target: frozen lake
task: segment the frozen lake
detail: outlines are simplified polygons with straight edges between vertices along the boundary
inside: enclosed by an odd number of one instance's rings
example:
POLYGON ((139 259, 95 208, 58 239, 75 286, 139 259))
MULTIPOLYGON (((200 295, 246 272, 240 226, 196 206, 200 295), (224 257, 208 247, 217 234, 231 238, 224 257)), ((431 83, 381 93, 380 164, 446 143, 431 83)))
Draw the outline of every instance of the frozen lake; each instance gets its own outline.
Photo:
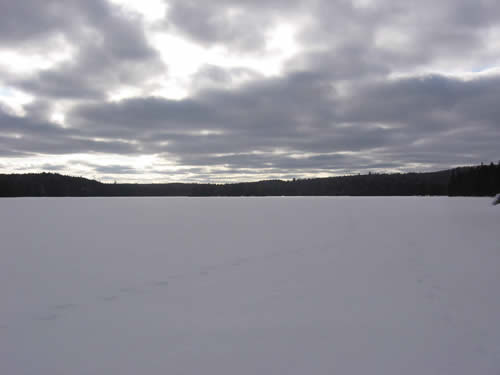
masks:
POLYGON ((500 373, 500 207, 490 205, 491 198, 339 198, 30 198, 0 200, 0 373, 5 375, 176 374, 252 375, 287 374, 479 375, 500 373))

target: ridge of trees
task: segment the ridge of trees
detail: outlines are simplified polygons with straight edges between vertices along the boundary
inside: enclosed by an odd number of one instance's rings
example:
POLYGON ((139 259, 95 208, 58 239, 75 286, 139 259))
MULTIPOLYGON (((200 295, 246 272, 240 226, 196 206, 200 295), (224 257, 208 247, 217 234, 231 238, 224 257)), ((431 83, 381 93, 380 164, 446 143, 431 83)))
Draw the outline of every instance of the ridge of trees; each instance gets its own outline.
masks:
POLYGON ((480 164, 481 166, 457 168, 453 169, 450 178, 448 189, 448 194, 451 196, 494 196, 498 193, 500 193, 500 160, 497 166, 493 162, 489 165, 480 164))
POLYGON ((55 173, 21 174, 0 174, 0 197, 13 197, 30 196, 34 197, 79 196, 409 196, 420 195, 443 196, 493 196, 500 192, 500 163, 468 167, 460 167, 443 171, 420 173, 371 174, 320 178, 286 180, 267 180, 255 182, 219 184, 177 183, 155 184, 110 184, 79 177, 66 176, 55 173))

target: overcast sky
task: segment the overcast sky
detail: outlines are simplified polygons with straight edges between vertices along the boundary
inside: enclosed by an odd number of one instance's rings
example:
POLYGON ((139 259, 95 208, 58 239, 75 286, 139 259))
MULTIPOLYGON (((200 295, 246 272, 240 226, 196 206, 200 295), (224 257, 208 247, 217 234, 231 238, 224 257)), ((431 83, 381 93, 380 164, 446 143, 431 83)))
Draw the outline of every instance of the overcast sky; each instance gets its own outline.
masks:
POLYGON ((55 172, 110 181, 164 182, 181 181, 215 182, 336 175, 353 173, 437 170, 455 166, 500 160, 500 1, 494 0, 139 0, 0 0, 0 173, 55 172))

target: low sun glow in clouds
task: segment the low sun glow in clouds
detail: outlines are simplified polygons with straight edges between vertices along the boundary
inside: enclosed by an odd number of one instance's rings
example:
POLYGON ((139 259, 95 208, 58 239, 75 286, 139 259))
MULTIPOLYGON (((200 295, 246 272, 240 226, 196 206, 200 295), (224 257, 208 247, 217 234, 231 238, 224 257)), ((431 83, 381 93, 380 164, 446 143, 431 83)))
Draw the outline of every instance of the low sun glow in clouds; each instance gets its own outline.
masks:
POLYGON ((26 105, 33 101, 33 97, 21 91, 16 90, 9 87, 4 87, 0 86, 0 105, 2 104, 9 110, 22 117, 25 114, 24 107, 26 105))
POLYGON ((31 74, 37 71, 48 69, 66 61, 70 61, 74 55, 74 49, 66 43, 60 40, 56 40, 51 43, 51 45, 39 50, 30 50, 30 49, 19 51, 8 49, 0 49, 0 69, 8 72, 13 75, 22 74, 31 74))
MULTIPOLYGON (((149 36, 151 43, 159 52, 163 60, 169 67, 168 78, 163 82, 163 86, 157 89, 153 94, 174 99, 179 99, 189 96, 191 79, 193 75, 206 65, 216 66, 225 69, 238 69, 245 68, 267 77, 279 75, 285 61, 293 56, 299 50, 294 38, 294 29, 292 25, 280 24, 273 28, 269 33, 269 38, 264 50, 253 53, 242 54, 222 46, 216 46, 206 47, 195 43, 177 35, 166 32, 151 32, 149 36)), ((236 85, 242 82, 235 81, 236 85)))
POLYGON ((500 94, 499 53, 500 31, 500 6, 495 2, 479 2, 472 7, 465 1, 445 0, 438 3, 362 0, 349 2, 332 0, 305 1, 169 0, 140 0, 48 1, 23 0, 0 3, 0 173, 49 171, 86 176, 108 181, 229 181, 322 176, 373 171, 412 171, 436 169, 498 160, 499 133, 497 103, 500 94))
MULTIPOLYGON (((214 66, 223 69, 248 69, 265 77, 277 76, 282 73, 283 65, 286 61, 299 52, 299 47, 295 39, 296 28, 293 24, 281 22, 273 26, 267 33, 266 47, 257 51, 245 53, 233 50, 222 43, 212 46, 205 46, 195 42, 169 29, 164 30, 157 24, 168 12, 168 3, 160 0, 148 0, 139 2, 127 0, 112 0, 111 2, 127 12, 144 16, 146 38, 158 52, 163 62, 168 68, 168 74, 158 79, 150 89, 144 90, 140 87, 125 87, 108 93, 108 98, 113 101, 135 97, 142 94, 159 96, 171 99, 180 99, 189 97, 193 89, 192 84, 192 77, 205 66, 214 66)), ((230 86, 238 86, 252 78, 247 75, 234 78, 230 86)), ((238 8, 232 8, 227 11, 228 16, 242 16, 245 11, 238 8)))

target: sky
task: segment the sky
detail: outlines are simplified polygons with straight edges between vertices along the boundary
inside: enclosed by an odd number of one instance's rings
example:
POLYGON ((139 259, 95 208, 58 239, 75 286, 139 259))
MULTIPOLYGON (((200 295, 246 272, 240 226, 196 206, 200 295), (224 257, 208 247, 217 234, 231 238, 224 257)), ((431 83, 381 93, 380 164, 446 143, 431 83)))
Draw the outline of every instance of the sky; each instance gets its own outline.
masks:
POLYGON ((0 0, 0 173, 52 172, 118 182, 226 182, 317 177, 374 172, 384 173, 440 170, 461 165, 498 162, 500 153, 500 3, 496 0, 209 0, 0 0))

